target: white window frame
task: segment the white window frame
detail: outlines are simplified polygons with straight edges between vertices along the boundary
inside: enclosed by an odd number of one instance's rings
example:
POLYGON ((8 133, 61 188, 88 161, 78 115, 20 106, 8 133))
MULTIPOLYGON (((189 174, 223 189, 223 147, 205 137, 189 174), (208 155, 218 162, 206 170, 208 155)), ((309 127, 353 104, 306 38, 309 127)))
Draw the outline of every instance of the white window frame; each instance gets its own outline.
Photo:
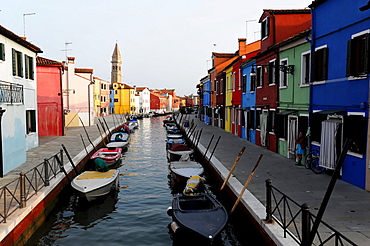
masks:
POLYGON ((312 56, 311 51, 307 51, 302 53, 301 54, 301 80, 300 85, 301 87, 305 87, 309 86, 311 79, 311 62, 312 56), (309 55, 309 66, 308 77, 309 75, 308 83, 305 83, 305 76, 307 71, 306 70, 306 62, 305 64, 306 58, 305 60, 306 55, 309 55))
MULTIPOLYGON (((279 68, 279 78, 280 76, 279 83, 279 88, 284 89, 282 88, 287 88, 288 86, 288 82, 289 80, 288 75, 288 71, 281 71, 279 68), (283 81, 284 81, 284 77, 286 77, 285 85, 282 85, 283 81)), ((288 64, 288 58, 283 58, 285 59, 281 59, 279 63, 280 66, 288 66, 289 62, 288 64)))

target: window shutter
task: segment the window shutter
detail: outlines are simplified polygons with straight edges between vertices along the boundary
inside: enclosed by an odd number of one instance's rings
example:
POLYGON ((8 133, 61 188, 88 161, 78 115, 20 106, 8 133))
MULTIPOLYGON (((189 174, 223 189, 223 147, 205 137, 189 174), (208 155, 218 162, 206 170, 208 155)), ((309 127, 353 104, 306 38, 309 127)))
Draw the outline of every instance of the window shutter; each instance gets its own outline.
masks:
POLYGON ((317 81, 316 78, 317 77, 316 74, 317 73, 316 70, 316 52, 314 52, 316 51, 312 52, 311 57, 311 74, 312 78, 310 79, 314 82, 315 81, 317 81))
POLYGON ((18 53, 19 57, 18 55, 19 60, 17 66, 18 64, 19 72, 18 76, 19 76, 23 78, 23 56, 21 52, 18 53))
POLYGON ((29 65, 30 67, 29 74, 30 72, 29 76, 31 80, 34 80, 34 64, 33 60, 34 61, 33 57, 29 57, 29 63, 30 61, 29 65))
POLYGON ((266 29, 266 36, 269 36, 269 17, 267 17, 266 20, 266 27, 265 25, 266 29))
POLYGON ((16 52, 14 48, 12 48, 12 64, 13 72, 13 76, 16 76, 16 52))
POLYGON ((29 77, 29 67, 28 60, 29 60, 27 55, 25 53, 24 57, 25 63, 25 78, 28 79, 29 77))
POLYGON ((352 64, 351 59, 352 41, 351 38, 349 41, 348 39, 347 46, 347 51, 346 68, 346 77, 352 76, 353 74, 352 64))
POLYGON ((324 48, 323 51, 323 67, 322 80, 326 80, 327 79, 328 65, 328 48, 324 48))
POLYGON ((365 74, 369 74, 370 72, 370 33, 368 33, 367 35, 366 33, 365 48, 365 55, 364 59, 365 67, 364 65, 365 70, 365 74))
POLYGON ((275 83, 278 87, 279 83, 280 77, 280 66, 279 61, 277 58, 275 61, 275 71, 274 69, 275 73, 274 75, 275 77, 275 83))
POLYGON ((0 43, 0 60, 6 61, 5 60, 5 47, 3 43, 0 43))

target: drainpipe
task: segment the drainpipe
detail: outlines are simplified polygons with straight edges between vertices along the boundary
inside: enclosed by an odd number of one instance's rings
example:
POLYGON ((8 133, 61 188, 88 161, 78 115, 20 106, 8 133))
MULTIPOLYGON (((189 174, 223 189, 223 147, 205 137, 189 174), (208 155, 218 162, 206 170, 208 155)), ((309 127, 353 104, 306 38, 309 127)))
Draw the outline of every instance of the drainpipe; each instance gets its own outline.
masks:
POLYGON ((0 177, 3 178, 3 174, 4 170, 3 165, 3 156, 2 139, 2 132, 1 121, 3 113, 7 110, 3 109, 0 106, 0 177))

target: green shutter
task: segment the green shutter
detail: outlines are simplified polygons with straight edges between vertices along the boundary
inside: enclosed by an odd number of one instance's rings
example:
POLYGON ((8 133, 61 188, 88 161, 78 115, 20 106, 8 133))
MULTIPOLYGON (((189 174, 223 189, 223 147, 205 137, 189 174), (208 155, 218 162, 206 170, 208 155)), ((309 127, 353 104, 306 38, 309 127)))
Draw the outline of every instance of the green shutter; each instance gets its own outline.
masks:
POLYGON ((14 48, 12 48, 12 64, 13 72, 13 76, 14 76, 18 75, 16 73, 16 52, 14 48))
POLYGON ((25 53, 24 57, 25 63, 25 78, 28 79, 29 77, 29 66, 28 61, 29 59, 27 55, 25 53))
POLYGON ((5 61, 5 47, 3 43, 0 43, 0 60, 5 61))

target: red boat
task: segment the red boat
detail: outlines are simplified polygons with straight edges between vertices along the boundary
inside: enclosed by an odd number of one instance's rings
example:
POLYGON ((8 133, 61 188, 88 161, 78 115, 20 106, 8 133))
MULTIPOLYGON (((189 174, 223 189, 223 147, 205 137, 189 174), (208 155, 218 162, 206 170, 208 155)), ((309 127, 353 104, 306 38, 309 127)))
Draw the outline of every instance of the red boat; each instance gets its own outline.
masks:
POLYGON ((92 155, 90 159, 93 160, 98 158, 104 160, 107 164, 110 168, 111 167, 118 163, 122 155, 122 149, 120 148, 102 148, 100 149, 92 155))

